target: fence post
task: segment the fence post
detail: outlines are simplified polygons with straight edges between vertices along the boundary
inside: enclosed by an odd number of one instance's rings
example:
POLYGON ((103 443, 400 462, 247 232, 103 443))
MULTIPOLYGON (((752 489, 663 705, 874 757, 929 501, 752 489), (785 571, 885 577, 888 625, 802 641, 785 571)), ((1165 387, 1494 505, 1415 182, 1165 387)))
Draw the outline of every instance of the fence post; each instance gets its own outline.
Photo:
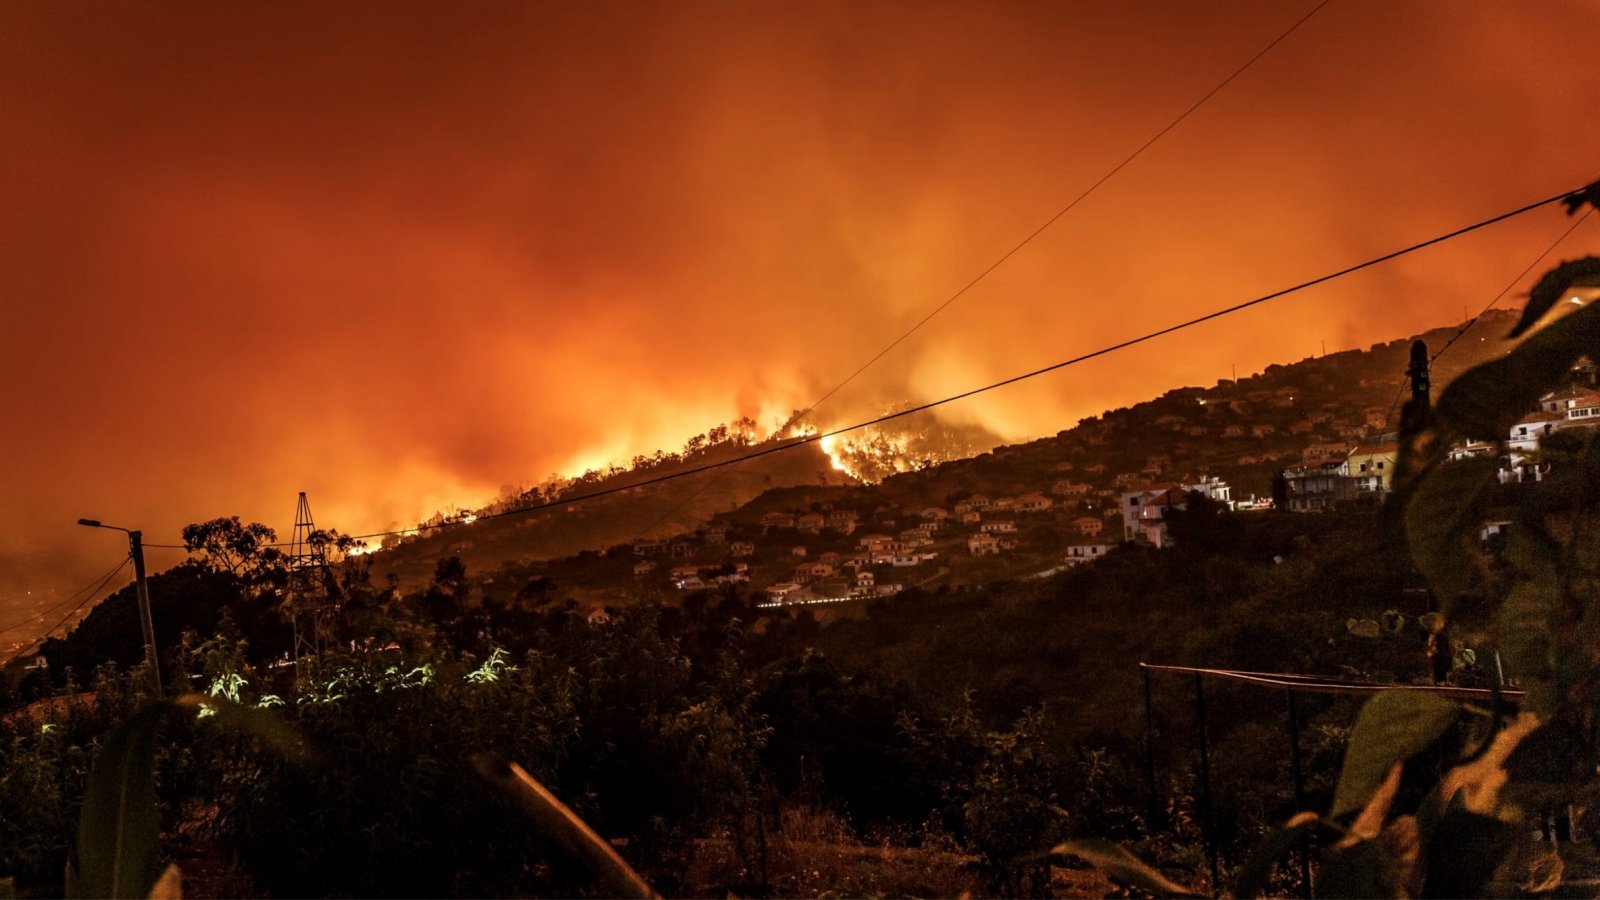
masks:
MULTIPOLYGON (((1305 810, 1305 805, 1299 736, 1300 728, 1295 691, 1289 687, 1287 694, 1291 748, 1291 766, 1294 785, 1295 808, 1297 813, 1305 810)), ((1315 898, 1310 866, 1310 855, 1311 851, 1309 835, 1302 835, 1300 841, 1300 870, 1303 887, 1308 898, 1315 898)))
POLYGON ((1158 825, 1158 799, 1156 789, 1154 755, 1154 719, 1151 686, 1151 676, 1149 668, 1142 663, 1140 665, 1143 682, 1145 721, 1145 773, 1147 793, 1147 832, 1153 834, 1158 825))
POLYGON ((1210 776, 1209 752, 1204 700, 1203 677, 1200 672, 1195 672, 1195 683, 1196 719, 1199 734, 1202 822, 1210 866, 1212 890, 1212 896, 1220 896, 1219 853, 1215 829, 1212 792, 1210 776))

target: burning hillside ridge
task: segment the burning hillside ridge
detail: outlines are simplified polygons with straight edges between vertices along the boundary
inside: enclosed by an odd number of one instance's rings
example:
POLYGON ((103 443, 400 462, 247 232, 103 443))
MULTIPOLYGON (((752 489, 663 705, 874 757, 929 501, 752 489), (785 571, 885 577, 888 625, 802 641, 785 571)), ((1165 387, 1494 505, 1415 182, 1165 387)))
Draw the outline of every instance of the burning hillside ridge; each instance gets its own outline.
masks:
MULTIPOLYGON (((942 421, 932 412, 923 412, 844 434, 823 438, 820 444, 835 469, 866 483, 877 483, 895 474, 920 470, 951 460, 970 457, 991 449, 1003 442, 1000 437, 979 425, 955 424, 942 421)), ((885 414, 892 414, 906 406, 888 409, 885 414)))

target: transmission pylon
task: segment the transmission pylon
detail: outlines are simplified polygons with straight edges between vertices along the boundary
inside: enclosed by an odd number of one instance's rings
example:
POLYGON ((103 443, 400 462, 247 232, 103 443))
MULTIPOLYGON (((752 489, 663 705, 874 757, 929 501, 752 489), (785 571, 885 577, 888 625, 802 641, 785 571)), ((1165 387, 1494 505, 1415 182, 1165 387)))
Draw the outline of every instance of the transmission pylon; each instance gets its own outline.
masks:
POLYGON ((288 582, 288 598, 287 607, 293 631, 293 656, 297 679, 300 675, 304 662, 320 654, 334 612, 335 594, 330 590, 331 576, 323 541, 316 527, 306 494, 303 490, 299 495, 287 562, 288 582))

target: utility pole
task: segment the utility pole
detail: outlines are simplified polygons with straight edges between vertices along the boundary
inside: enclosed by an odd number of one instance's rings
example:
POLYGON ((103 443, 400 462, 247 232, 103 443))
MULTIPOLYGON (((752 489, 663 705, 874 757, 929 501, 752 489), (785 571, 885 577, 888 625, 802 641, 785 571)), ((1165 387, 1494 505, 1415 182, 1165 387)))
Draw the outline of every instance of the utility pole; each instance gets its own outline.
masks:
POLYGON ((1431 408, 1431 398, 1428 347, 1423 340, 1415 340, 1411 348, 1410 357, 1410 365, 1405 373, 1410 379, 1412 400, 1421 411, 1431 408))
POLYGON ((163 694, 146 574, 141 531, 127 529, 112 525, 106 525, 98 520, 79 518, 78 524, 85 527, 104 528, 126 532, 129 538, 130 555, 134 565, 137 602, 140 614, 142 635, 145 649, 145 660, 150 673, 154 694, 158 699, 163 694))
POLYGON ((162 694, 162 688, 146 573, 141 531, 132 529, 129 533, 130 551, 134 566, 137 598, 145 647, 146 662, 150 670, 154 692, 158 699, 162 694))

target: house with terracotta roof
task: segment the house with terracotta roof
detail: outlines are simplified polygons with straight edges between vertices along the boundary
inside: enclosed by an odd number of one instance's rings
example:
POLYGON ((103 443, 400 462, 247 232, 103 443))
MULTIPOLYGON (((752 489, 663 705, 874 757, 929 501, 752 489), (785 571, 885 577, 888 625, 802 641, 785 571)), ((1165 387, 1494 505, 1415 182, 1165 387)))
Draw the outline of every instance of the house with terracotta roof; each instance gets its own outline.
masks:
POLYGON ((913 549, 933 542, 928 532, 919 527, 903 531, 898 536, 898 541, 902 548, 913 549))
POLYGON ((848 510, 832 510, 827 515, 827 528, 846 534, 853 532, 857 526, 858 516, 856 512, 848 510))
POLYGON ((800 590, 801 585, 791 582, 773 584, 764 590, 769 599, 778 600, 790 595, 800 590))
POLYGON ((1317 466, 1330 461, 1341 460, 1349 456, 1350 445, 1340 442, 1317 442, 1309 445, 1301 451, 1301 466, 1317 466))
POLYGON ((1546 394, 1539 399, 1540 411, 1563 413, 1569 420, 1593 418, 1600 415, 1600 392, 1589 386, 1580 384, 1574 384, 1546 394))
POLYGON ((793 582, 804 584, 835 576, 835 566, 818 561, 803 563, 795 568, 793 582))
POLYGON ((1040 493, 1034 492, 1020 496, 1017 500, 1016 509, 1023 512, 1040 512, 1047 511, 1054 505, 1054 501, 1040 493))
MULTIPOLYGON (((1122 521, 1122 539, 1126 541, 1139 541, 1159 547, 1164 545, 1162 538, 1165 532, 1164 511, 1168 506, 1181 505, 1183 501, 1182 487, 1174 483, 1145 484, 1138 488, 1122 493, 1118 508, 1122 521)), ((1081 534, 1092 536, 1099 533, 1080 529, 1081 534)))
POLYGON ((1064 498, 1073 498, 1085 496, 1093 489, 1090 484, 1065 480, 1061 480, 1053 483, 1050 489, 1050 493, 1056 496, 1064 498))
POLYGON ((877 596, 876 575, 870 571, 861 571, 856 574, 854 583, 851 588, 850 595, 856 597, 870 597, 877 596))

